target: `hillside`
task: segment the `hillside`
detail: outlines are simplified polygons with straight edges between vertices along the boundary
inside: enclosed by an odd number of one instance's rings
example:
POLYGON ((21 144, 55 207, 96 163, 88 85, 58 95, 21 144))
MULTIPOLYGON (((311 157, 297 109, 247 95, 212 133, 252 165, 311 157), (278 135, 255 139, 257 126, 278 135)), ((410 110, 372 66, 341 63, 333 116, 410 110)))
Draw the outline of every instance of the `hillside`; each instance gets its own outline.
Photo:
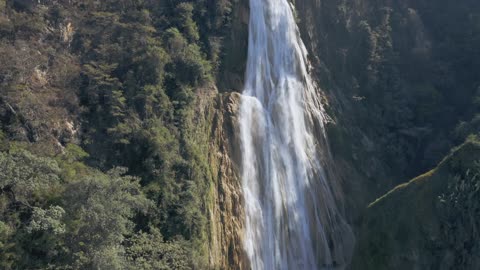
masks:
POLYGON ((479 246, 478 223, 479 203, 479 158, 480 144, 477 137, 471 137, 463 144, 451 152, 435 169, 408 182, 399 186, 369 205, 358 239, 357 254, 353 262, 355 269, 477 269, 480 265, 478 254, 479 246))

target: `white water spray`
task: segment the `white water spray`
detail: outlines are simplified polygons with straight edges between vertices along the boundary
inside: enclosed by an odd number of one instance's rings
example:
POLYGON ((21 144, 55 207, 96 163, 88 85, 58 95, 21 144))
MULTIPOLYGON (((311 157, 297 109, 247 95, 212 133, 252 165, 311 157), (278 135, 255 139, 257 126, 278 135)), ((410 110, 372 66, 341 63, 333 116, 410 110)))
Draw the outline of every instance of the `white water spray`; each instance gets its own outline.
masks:
POLYGON ((324 115, 318 94, 307 69, 307 51, 301 39, 295 22, 293 10, 287 0, 250 0, 249 48, 245 88, 240 113, 240 121, 242 152, 242 176, 246 216, 246 232, 244 244, 252 269, 343 269, 348 262, 353 241, 352 232, 337 209, 331 187, 323 167, 322 158, 328 157, 328 153, 324 131, 324 115))

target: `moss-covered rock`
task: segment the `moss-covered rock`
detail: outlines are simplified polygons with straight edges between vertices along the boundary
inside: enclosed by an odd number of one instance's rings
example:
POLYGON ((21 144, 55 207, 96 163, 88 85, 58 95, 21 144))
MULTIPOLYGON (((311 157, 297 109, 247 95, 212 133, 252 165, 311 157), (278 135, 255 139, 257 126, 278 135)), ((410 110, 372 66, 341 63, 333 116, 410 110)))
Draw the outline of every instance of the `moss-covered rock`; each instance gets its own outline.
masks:
POLYGON ((220 94, 212 91, 210 95, 202 95, 198 100, 198 110, 199 123, 202 130, 198 134, 205 134, 204 141, 197 140, 204 148, 202 155, 206 158, 209 174, 209 188, 207 204, 208 230, 208 244, 209 266, 213 269, 248 269, 248 261, 243 247, 244 209, 239 167, 240 161, 239 137, 237 116, 240 105, 240 95, 236 93, 228 93, 220 94))

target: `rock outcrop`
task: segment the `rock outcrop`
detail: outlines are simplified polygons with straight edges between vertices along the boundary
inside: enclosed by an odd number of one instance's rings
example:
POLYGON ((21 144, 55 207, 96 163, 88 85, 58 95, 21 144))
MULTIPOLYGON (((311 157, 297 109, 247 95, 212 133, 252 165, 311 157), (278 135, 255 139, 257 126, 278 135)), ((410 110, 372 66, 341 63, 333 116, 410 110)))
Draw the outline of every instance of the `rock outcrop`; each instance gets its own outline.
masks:
POLYGON ((207 134, 208 153, 205 153, 210 167, 210 188, 207 208, 209 221, 208 236, 209 265, 213 269, 248 269, 248 262, 242 245, 243 237, 244 213, 242 187, 239 168, 241 159, 237 114, 240 104, 240 94, 234 92, 230 93, 219 94, 215 89, 207 93, 202 93, 199 97, 198 112, 205 134, 207 134))

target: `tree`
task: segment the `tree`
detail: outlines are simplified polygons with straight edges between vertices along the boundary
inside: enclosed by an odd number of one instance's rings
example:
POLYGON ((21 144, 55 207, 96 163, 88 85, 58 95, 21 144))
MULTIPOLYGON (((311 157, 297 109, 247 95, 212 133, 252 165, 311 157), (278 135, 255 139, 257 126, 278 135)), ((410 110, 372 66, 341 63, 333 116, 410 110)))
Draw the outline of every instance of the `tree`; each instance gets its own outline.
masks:
POLYGON ((159 230, 154 228, 150 228, 150 233, 141 232, 133 236, 126 241, 126 257, 130 267, 129 269, 162 270, 183 270, 192 269, 192 259, 190 256, 190 249, 189 244, 186 240, 178 239, 173 241, 165 242, 159 230))
POLYGON ((46 195, 59 188, 60 182, 59 174, 60 170, 56 161, 48 158, 38 157, 24 150, 18 150, 18 152, 8 153, 4 152, 0 152, 0 196, 8 198, 9 203, 6 209, 1 209, 6 212, 9 207, 19 207, 25 209, 31 209, 36 205, 42 205, 38 202, 41 197, 46 195))
POLYGON ((110 171, 106 174, 99 173, 80 179, 69 184, 66 188, 64 202, 66 213, 67 226, 66 243, 70 250, 72 257, 70 263, 77 269, 123 269, 124 263, 122 243, 127 235, 132 235, 134 223, 131 221, 137 212, 146 212, 151 205, 140 190, 139 179, 124 175, 127 170, 119 168, 110 171))
POLYGON ((52 206, 47 210, 41 209, 56 202, 61 195, 61 180, 59 176, 60 170, 56 161, 49 158, 38 157, 24 150, 11 150, 12 153, 0 152, 0 217, 2 221, 0 225, 0 247, 2 255, 0 263, 5 269, 18 268, 24 268, 28 266, 41 265, 53 258, 51 251, 55 249, 58 241, 50 236, 48 232, 62 233, 64 228, 60 220, 64 213, 62 208, 58 206, 52 206))

